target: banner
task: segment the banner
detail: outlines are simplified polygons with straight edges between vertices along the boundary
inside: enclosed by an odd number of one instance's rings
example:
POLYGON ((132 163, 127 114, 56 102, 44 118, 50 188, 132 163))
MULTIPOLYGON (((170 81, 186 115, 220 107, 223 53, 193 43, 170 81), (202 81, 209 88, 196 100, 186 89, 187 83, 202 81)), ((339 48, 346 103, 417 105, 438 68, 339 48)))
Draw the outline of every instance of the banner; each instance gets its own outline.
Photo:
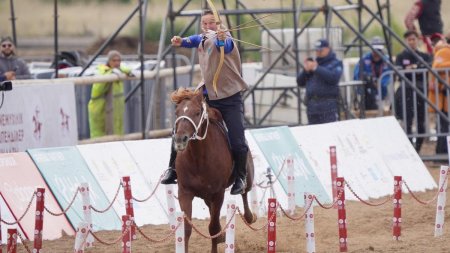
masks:
POLYGON ((285 126, 281 127, 277 127, 249 130, 256 142, 264 154, 271 167, 271 168, 276 176, 281 175, 277 178, 280 182, 286 193, 287 191, 287 171, 285 162, 284 162, 287 156, 292 155, 294 162, 294 176, 296 181, 295 185, 296 203, 299 207, 304 205, 304 192, 309 192, 315 194, 318 199, 323 203, 331 203, 331 198, 318 178, 313 167, 311 165, 303 152, 299 147, 288 127, 285 126))
MULTIPOLYGON (((49 210, 55 213, 61 213, 62 211, 40 174, 27 153, 21 152, 20 153, 0 154, 0 173, 1 177, 0 184, 0 191, 6 203, 8 204, 13 215, 18 218, 26 212, 29 205, 31 206, 20 223, 28 238, 34 238, 36 200, 31 198, 38 187, 45 189, 45 207, 49 210)), ((43 234, 43 239, 50 240, 60 238, 64 233, 68 235, 74 235, 74 231, 64 215, 58 216, 54 216, 45 211, 44 215, 43 234)))
POLYGON ((42 84, 20 85, 14 86, 12 91, 5 92, 4 103, 0 111, 0 153, 21 152, 29 148, 52 147, 57 146, 76 145, 78 136, 77 131, 77 126, 75 102, 74 85, 70 83, 58 84, 42 84))
MULTIPOLYGON (((142 173, 137 166, 136 163, 130 155, 123 142, 111 142, 109 143, 102 143, 77 146, 81 154, 89 167, 90 170, 108 197, 109 201, 113 201, 123 176, 130 176, 132 193, 134 198, 141 200, 146 199, 151 193, 153 189, 146 181, 142 173)), ((167 221, 167 215, 158 202, 150 201, 141 202, 133 201, 135 221, 138 226, 149 224, 161 224, 161 221, 167 221)), ((125 213, 124 197, 123 188, 120 187, 118 196, 113 205, 117 213, 121 214, 125 213)))
MULTIPOLYGON (((66 209, 72 200, 79 186, 83 183, 88 183, 90 194, 90 201, 92 206, 98 209, 105 209, 109 204, 108 199, 100 186, 90 171, 76 147, 63 147, 59 148, 33 149, 27 150, 52 191, 62 209, 66 209)), ((95 231, 104 230, 121 230, 121 220, 113 208, 103 213, 98 213, 92 210, 92 218, 93 228, 95 231)), ((77 228, 79 223, 84 220, 82 196, 79 192, 74 203, 66 214, 73 227, 77 228)))

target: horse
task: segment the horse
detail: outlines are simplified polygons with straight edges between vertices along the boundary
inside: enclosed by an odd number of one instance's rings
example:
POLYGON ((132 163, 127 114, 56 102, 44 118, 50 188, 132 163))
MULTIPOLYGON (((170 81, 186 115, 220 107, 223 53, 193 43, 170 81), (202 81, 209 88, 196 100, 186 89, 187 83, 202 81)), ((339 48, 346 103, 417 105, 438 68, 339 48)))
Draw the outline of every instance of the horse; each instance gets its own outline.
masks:
MULTIPOLYGON (((221 231, 220 212, 224 198, 225 190, 234 182, 233 169, 233 160, 225 128, 222 124, 222 114, 217 110, 208 106, 201 92, 180 88, 171 94, 171 99, 176 105, 175 113, 177 117, 174 124, 174 131, 173 135, 174 147, 177 152, 175 166, 178 177, 178 199, 181 209, 190 221, 192 216, 192 202, 194 197, 198 197, 204 200, 209 209, 210 214, 209 233, 212 237, 221 231)), ((246 190, 242 197, 244 208, 244 218, 250 224, 256 221, 256 217, 251 212, 248 204, 247 193, 251 190, 254 174, 254 166, 250 151, 248 153, 246 190)), ((187 253, 189 240, 192 230, 191 224, 185 220, 185 249, 187 253)), ((222 234, 219 238, 212 238, 211 253, 217 253, 217 244, 226 241, 222 234)))

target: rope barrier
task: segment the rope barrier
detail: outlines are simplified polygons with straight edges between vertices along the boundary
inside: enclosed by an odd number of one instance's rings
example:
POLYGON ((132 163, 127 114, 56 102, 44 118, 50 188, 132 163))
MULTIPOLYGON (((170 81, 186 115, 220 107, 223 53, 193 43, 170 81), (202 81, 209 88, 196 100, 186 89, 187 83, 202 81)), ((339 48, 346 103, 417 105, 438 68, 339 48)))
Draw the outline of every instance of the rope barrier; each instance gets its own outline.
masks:
POLYGON ((171 229, 169 234, 166 236, 160 239, 154 239, 146 235, 139 227, 134 224, 133 225, 142 236, 148 241, 155 243, 159 243, 167 241, 170 237, 174 235, 177 229, 181 226, 181 222, 179 222, 177 226, 173 229, 171 229))
POLYGON ((340 191, 338 195, 334 201, 331 205, 327 206, 320 202, 318 198, 314 195, 313 194, 314 198, 314 199, 321 208, 326 209, 331 209, 335 207, 339 200, 339 199, 343 193, 343 191, 340 191))
POLYGON ((414 199, 419 203, 423 205, 427 205, 433 202, 437 199, 438 196, 440 191, 443 191, 444 186, 445 182, 448 178, 449 173, 450 169, 448 169, 446 173, 445 179, 443 181, 444 183, 438 187, 438 191, 437 192, 433 197, 431 200, 425 201, 419 199, 412 191, 405 180, 403 180, 403 182, 405 185, 408 191, 411 195, 413 199, 414 199))
POLYGON ((279 203, 279 207, 285 216, 289 219, 293 221, 296 221, 305 219, 305 216, 309 210, 312 206, 312 200, 311 202, 308 206, 304 211, 304 212, 301 216, 297 217, 290 216, 283 208, 279 203))
POLYGON ((266 228, 269 224, 274 218, 276 214, 276 212, 274 212, 270 218, 262 227, 256 228, 254 227, 246 221, 244 216, 238 206, 236 209, 238 212, 245 225, 251 229, 251 230, 255 231, 259 231, 266 228))
POLYGON ((71 208, 74 203, 79 192, 79 187, 78 187, 72 199, 67 207, 60 213, 56 213, 51 211, 45 206, 44 207, 45 210, 50 214, 54 216, 60 216, 66 214, 69 209, 71 208))
POLYGON ((23 246, 28 253, 32 253, 32 252, 28 246, 25 239, 23 237, 20 233, 18 229, 17 231, 17 234, 20 239, 21 239, 22 243, 23 246))
POLYGON ((192 222, 185 214, 184 219, 191 225, 195 232, 196 232, 201 236, 207 239, 213 239, 217 238, 225 233, 227 228, 231 222, 236 212, 236 210, 232 215, 229 220, 221 231, 216 234, 211 236, 212 235, 207 235, 202 233, 192 222))
POLYGON ((15 225, 21 222, 21 221, 25 216, 29 210, 31 206, 36 195, 36 191, 34 191, 32 196, 31 199, 28 204, 26 209, 22 215, 21 215, 19 219, 18 219, 14 222, 8 222, 2 219, 1 220, 4 224, 11 225, 15 225))
POLYGON ((383 201, 377 203, 373 203, 368 201, 363 200, 352 188, 349 183, 345 180, 345 185, 350 191, 358 200, 364 204, 371 206, 380 206, 385 204, 393 199, 394 195, 391 195, 383 201))
POLYGON ((113 245, 117 243, 122 240, 124 236, 128 233, 129 233, 129 227, 127 227, 121 235, 116 239, 112 241, 108 241, 110 242, 101 239, 93 232, 90 230, 87 232, 90 234, 100 243, 108 246, 113 245))
POLYGON ((132 199, 138 202, 142 202, 140 203, 148 201, 155 193, 161 182, 162 178, 162 176, 161 176, 157 184, 154 189, 149 196, 141 200, 136 198, 135 199, 134 195, 132 199))
POLYGON ((122 184, 120 181, 119 186, 113 199, 110 203, 106 209, 101 210, 97 209, 91 205, 90 208, 94 211, 98 213, 104 213, 110 209, 113 205, 118 196, 121 186, 122 188, 122 184))

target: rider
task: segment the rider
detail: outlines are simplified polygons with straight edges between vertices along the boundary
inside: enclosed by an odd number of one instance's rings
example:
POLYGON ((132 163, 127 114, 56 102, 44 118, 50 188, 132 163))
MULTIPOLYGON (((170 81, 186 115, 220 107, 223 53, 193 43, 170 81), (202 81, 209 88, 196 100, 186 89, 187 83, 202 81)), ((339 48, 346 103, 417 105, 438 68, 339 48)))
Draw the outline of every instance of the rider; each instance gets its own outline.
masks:
MULTIPOLYGON (((234 166, 233 173, 235 176, 235 181, 230 193, 234 195, 245 193, 246 183, 246 168, 248 148, 245 138, 244 129, 244 121, 243 102, 241 92, 248 88, 241 75, 241 64, 239 52, 229 32, 225 30, 217 24, 212 10, 204 10, 201 20, 203 33, 183 38, 175 35, 171 40, 172 46, 191 48, 197 47, 202 75, 202 80, 198 87, 203 89, 203 93, 209 106, 218 109, 221 113, 228 129, 228 136, 231 146, 232 155, 234 160, 234 166), (213 88, 213 79, 219 63, 220 55, 220 42, 224 42, 224 50, 225 54, 223 67, 220 71, 219 77, 217 83, 217 94, 213 88)), ((172 147, 169 164, 169 168, 161 182, 163 184, 174 184, 177 177, 175 166, 176 153, 172 143, 172 147)))

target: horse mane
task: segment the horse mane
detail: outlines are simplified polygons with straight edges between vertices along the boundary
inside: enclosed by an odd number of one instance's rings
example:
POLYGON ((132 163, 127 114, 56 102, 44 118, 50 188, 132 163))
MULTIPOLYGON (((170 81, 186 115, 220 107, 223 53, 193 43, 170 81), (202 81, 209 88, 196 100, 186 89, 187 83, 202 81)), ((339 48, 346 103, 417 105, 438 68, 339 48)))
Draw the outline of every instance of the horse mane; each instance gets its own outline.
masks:
POLYGON ((194 90, 182 87, 179 88, 171 93, 171 101, 176 104, 178 104, 182 101, 186 99, 190 99, 198 95, 199 93, 199 91, 198 90, 194 90))

